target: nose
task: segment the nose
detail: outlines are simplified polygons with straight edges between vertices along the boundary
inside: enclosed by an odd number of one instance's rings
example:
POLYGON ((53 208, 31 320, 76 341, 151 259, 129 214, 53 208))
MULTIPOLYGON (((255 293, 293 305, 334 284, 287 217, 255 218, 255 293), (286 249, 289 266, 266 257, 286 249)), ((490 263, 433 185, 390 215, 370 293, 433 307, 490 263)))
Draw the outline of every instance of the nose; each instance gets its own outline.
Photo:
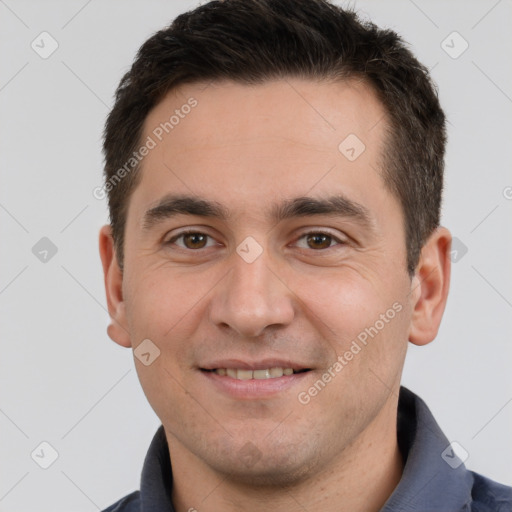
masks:
POLYGON ((244 337, 256 337, 262 334, 269 327, 283 327, 289 325, 294 317, 294 305, 293 294, 284 283, 277 267, 266 256, 264 252, 257 260, 251 263, 246 262, 237 254, 233 254, 231 270, 226 276, 215 288, 211 303, 210 320, 220 327, 229 328, 244 337))

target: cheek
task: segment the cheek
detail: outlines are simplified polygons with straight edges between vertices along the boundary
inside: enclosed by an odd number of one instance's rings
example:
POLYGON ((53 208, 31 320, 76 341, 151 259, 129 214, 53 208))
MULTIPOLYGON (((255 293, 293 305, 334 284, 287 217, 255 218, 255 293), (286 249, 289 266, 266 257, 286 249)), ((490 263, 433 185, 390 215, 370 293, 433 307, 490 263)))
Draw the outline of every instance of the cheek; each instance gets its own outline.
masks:
POLYGON ((374 374, 382 375, 384 381, 392 381, 398 370, 405 354, 410 313, 407 301, 406 288, 402 288, 399 276, 388 275, 388 281, 371 279, 354 269, 345 268, 334 271, 329 275, 322 268, 322 277, 311 275, 306 276, 302 275, 293 289, 303 306, 302 312, 324 342, 332 366, 341 355, 343 368, 334 374, 344 376, 336 381, 348 380, 342 385, 357 386, 363 382, 367 384, 376 379, 374 374))
POLYGON ((353 269, 345 267, 330 271, 324 268, 308 274, 303 274, 296 278, 296 285, 292 288, 304 306, 302 313, 309 317, 311 323, 319 328, 326 339, 336 339, 339 350, 343 349, 343 344, 352 340, 370 323, 375 322, 381 313, 391 306, 392 302, 388 304, 383 292, 375 283, 368 280, 359 272, 353 269))
POLYGON ((339 269, 327 278, 315 279, 313 275, 301 278, 294 290, 304 306, 302 310, 328 349, 330 364, 318 374, 318 380, 327 379, 326 385, 316 381, 311 388, 301 390, 303 400, 308 400, 313 416, 320 417, 328 410, 332 412, 325 419, 333 429, 343 425, 348 435, 356 431, 357 423, 366 421, 379 410, 392 389, 398 384, 407 346, 407 329, 410 312, 406 302, 406 294, 396 278, 388 281, 371 281, 352 269, 339 269), (364 402, 366 409, 361 408, 364 402))
POLYGON ((188 370, 192 364, 191 357, 190 342, 194 337, 195 330, 200 324, 210 287, 205 279, 199 280, 190 275, 181 275, 174 269, 159 268, 151 270, 147 269, 139 271, 138 280, 127 289, 126 299, 130 333, 135 352, 139 343, 146 339, 152 340, 160 352, 158 356, 150 365, 146 366, 135 357, 136 370, 146 397, 158 416, 166 419, 168 426, 176 422, 166 416, 170 411, 180 411, 183 416, 190 401, 186 393, 186 382, 188 370))
POLYGON ((208 297, 208 291, 212 288, 215 281, 214 277, 202 273, 200 280, 190 272, 180 273, 173 269, 162 268, 154 270, 141 271, 136 285, 129 291, 127 299, 127 314, 131 322, 131 331, 147 337, 152 337, 164 343, 176 333, 193 324, 191 319, 196 317, 203 309, 208 297))

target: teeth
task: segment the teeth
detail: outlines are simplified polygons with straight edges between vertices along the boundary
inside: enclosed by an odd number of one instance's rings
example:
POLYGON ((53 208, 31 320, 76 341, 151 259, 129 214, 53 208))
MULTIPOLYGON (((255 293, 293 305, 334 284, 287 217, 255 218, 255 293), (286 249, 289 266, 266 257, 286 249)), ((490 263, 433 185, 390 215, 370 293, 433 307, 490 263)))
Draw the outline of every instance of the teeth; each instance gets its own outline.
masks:
POLYGON ((256 370, 236 369, 229 368, 227 369, 222 368, 214 370, 217 375, 226 376, 239 380, 245 380, 256 379, 261 380, 275 378, 292 375, 295 371, 291 368, 272 367, 274 368, 256 370))
POLYGON ((283 376, 284 372, 282 368, 271 368, 269 372, 271 377, 279 377, 283 376))
POLYGON ((253 373, 253 378, 256 379, 269 379, 270 377, 270 370, 268 369, 264 369, 266 370, 255 370, 251 373, 253 373))
POLYGON ((236 378, 240 380, 249 380, 253 378, 253 371, 249 370, 243 370, 240 369, 236 370, 237 374, 236 378))

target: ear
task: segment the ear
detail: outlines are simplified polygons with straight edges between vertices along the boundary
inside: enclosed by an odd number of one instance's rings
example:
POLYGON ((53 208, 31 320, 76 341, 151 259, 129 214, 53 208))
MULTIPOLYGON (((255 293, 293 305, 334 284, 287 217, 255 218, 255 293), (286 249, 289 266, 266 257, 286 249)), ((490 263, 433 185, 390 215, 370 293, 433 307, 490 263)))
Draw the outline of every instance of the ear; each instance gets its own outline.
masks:
POLYGON ((107 329, 108 336, 115 342, 124 347, 131 347, 131 343, 126 318, 126 313, 122 290, 123 274, 118 264, 110 225, 106 225, 101 228, 99 235, 99 249, 102 262, 108 310, 111 318, 111 322, 107 329))
POLYGON ((432 234, 422 248, 420 259, 411 284, 411 295, 413 299, 413 311, 409 335, 409 341, 416 345, 425 345, 434 340, 437 334, 446 304, 449 288, 451 265, 450 253, 452 237, 449 231, 443 227, 439 227, 432 234))

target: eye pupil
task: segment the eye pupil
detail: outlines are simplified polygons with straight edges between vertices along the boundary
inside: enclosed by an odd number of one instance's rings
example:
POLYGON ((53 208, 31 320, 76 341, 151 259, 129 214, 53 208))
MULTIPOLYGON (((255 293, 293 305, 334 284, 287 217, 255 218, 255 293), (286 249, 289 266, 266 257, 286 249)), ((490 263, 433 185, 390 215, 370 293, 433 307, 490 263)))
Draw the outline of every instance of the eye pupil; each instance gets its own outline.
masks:
POLYGON ((189 233, 184 235, 184 242, 187 247, 195 249, 199 248, 203 248, 206 244, 207 236, 203 234, 199 233, 189 233))
POLYGON ((319 249, 328 248, 331 243, 331 236, 324 234, 317 233, 319 234, 314 234, 308 235, 307 240, 308 245, 312 248, 319 249))

